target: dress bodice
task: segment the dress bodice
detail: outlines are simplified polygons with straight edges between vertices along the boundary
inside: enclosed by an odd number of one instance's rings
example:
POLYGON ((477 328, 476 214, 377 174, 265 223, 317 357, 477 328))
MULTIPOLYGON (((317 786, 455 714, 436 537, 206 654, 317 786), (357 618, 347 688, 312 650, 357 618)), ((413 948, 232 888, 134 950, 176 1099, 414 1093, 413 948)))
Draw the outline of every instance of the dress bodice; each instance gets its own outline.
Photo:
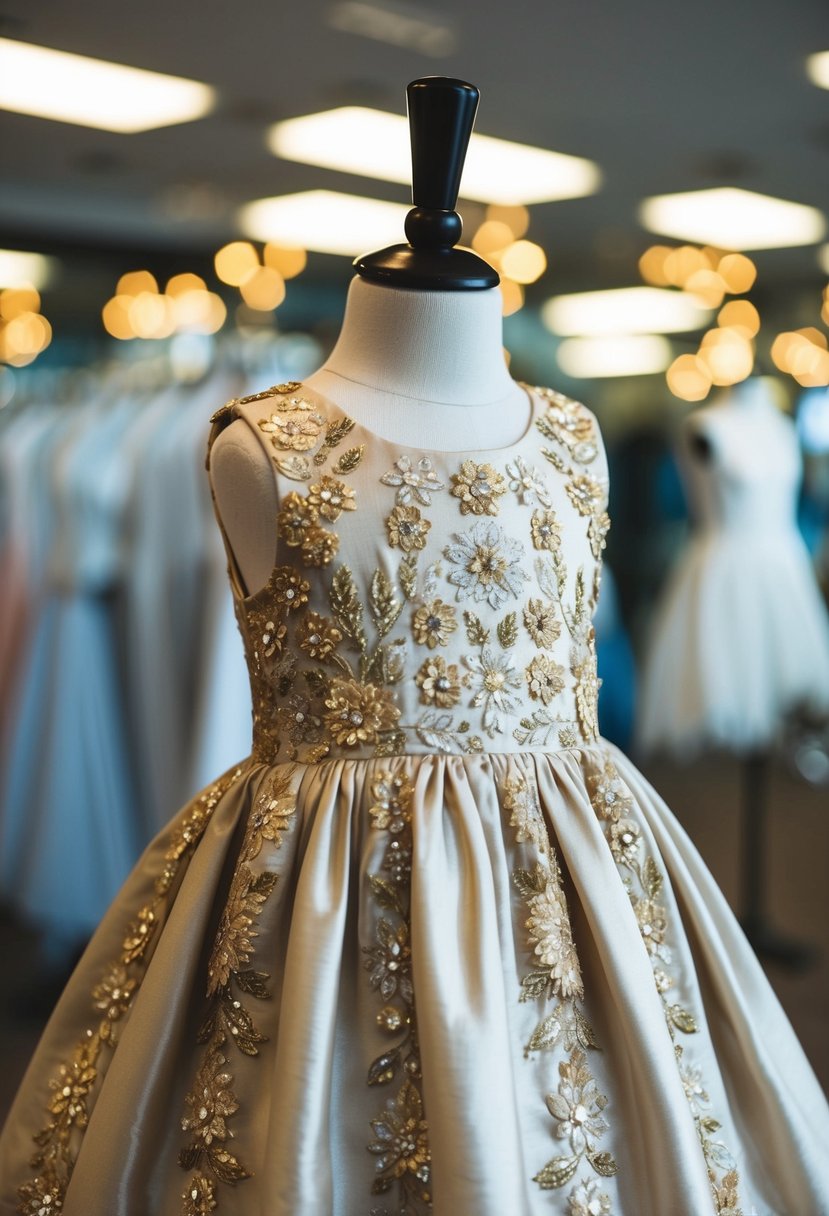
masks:
POLYGON ((594 417, 584 406, 548 389, 530 389, 531 417, 524 435, 506 448, 465 452, 422 452, 377 436, 318 394, 294 382, 229 403, 214 415, 210 443, 233 418, 243 418, 264 447, 276 478, 279 498, 274 568, 264 588, 248 594, 228 544, 229 569, 253 692, 254 756, 267 763, 410 753, 550 751, 578 747, 597 738, 597 683, 592 616, 598 594, 601 555, 608 527, 606 458, 594 417))
POLYGON ((699 527, 706 532, 732 532, 744 539, 747 532, 763 537, 783 531, 794 532, 796 501, 803 468, 793 422, 770 402, 758 401, 750 404, 710 406, 694 412, 687 421, 686 440, 697 434, 704 438, 709 452, 704 460, 689 452, 683 463, 683 472, 699 527))

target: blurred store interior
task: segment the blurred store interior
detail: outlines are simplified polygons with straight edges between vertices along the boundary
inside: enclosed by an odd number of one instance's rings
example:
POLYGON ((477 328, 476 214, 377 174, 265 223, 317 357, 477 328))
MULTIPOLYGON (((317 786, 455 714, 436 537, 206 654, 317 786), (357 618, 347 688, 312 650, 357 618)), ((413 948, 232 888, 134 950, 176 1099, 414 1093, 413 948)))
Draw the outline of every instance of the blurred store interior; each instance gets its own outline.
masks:
POLYGON ((612 474, 605 578, 597 621, 603 733, 634 755, 690 833, 735 909, 753 920, 759 953, 822 1082, 829 1086, 829 922, 824 871, 829 848, 829 687, 796 689, 801 667, 819 672, 829 627, 829 28, 817 1, 624 5, 344 0, 288 5, 33 3, 0 0, 0 736, 3 784, 0 937, 8 960, 0 1009, 3 1102, 9 1097, 67 968, 141 847, 191 793, 249 750, 249 700, 203 461, 210 416, 226 399, 308 374, 322 363, 338 332, 354 255, 400 240, 411 198, 405 85, 421 75, 458 76, 482 90, 460 201, 465 243, 490 260, 502 276, 505 356, 515 379, 550 386, 591 406, 602 425, 612 474), (793 649, 762 642, 734 697, 736 715, 767 711, 764 729, 654 730, 647 752, 637 731, 644 688, 662 725, 671 721, 669 674, 646 667, 694 535, 693 419, 756 408, 786 422, 770 451, 744 431, 722 466, 725 496, 741 478, 753 479, 753 507, 733 552, 757 557, 737 597, 722 588, 699 609, 693 627, 720 667, 768 602, 793 649), (60 807, 62 871, 19 881, 34 866, 23 838, 52 821, 60 807), (75 821, 97 805, 110 873, 75 821), (778 551, 767 541, 772 499, 791 526, 778 551), (790 669, 753 681, 776 657, 790 669))

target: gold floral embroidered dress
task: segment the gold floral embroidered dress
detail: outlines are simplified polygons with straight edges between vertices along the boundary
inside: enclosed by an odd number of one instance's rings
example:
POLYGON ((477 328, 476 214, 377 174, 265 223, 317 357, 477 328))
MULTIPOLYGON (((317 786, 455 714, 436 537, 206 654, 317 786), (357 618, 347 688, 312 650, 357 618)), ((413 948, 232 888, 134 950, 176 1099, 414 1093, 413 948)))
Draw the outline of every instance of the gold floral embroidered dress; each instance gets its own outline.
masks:
POLYGON ((294 382, 229 404, 214 416, 211 440, 233 419, 243 419, 265 447, 279 490, 274 569, 264 588, 247 593, 229 550, 229 569, 254 692, 254 752, 184 808, 145 853, 94 937, 53 1016, 22 1086, 0 1145, 0 1214, 32 1216, 646 1216, 810 1216, 829 1211, 827 1108, 793 1033, 718 889, 671 814, 626 758, 599 737, 592 623, 607 521, 607 462, 593 416, 582 406, 546 389, 527 390, 533 412, 524 435, 503 450, 424 453, 378 437, 308 388, 294 382))

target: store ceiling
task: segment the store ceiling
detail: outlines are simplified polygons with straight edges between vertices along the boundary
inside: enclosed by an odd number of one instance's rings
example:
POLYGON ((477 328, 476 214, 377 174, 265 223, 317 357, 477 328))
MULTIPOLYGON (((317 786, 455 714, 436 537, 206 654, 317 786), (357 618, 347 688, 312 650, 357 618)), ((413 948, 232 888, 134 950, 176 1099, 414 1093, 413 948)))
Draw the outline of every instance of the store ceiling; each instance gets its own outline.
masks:
MULTIPOLYGON (((235 208, 254 198, 322 186, 406 202, 406 188, 278 161, 265 149, 264 130, 273 121, 342 104, 366 104, 402 113, 406 82, 423 74, 462 76, 481 87, 478 131, 588 157, 601 165, 605 186, 595 197, 533 207, 530 235, 548 250, 552 265, 539 291, 636 282, 636 257, 651 240, 638 225, 635 207, 645 195, 729 184, 823 207, 829 198, 829 93, 812 86, 803 69, 807 54, 829 48, 826 0, 803 0, 785 5, 769 0, 703 0, 683 5, 657 0, 541 3, 530 0, 464 0, 432 10, 455 39, 455 51, 439 58, 332 28, 331 5, 318 0, 232 5, 214 0, 143 0, 142 4, 115 5, 97 0, 0 0, 0 35, 209 82, 221 91, 220 109, 201 121, 135 135, 119 135, 1 112, 0 244, 37 249, 53 242, 161 252, 178 248, 207 253, 235 234, 235 208)), ((764 284, 823 284, 814 248, 772 251, 757 257, 764 284)), ((428 17, 430 9, 395 4, 394 12, 428 17)), ((462 206, 469 221, 481 210, 462 206)))

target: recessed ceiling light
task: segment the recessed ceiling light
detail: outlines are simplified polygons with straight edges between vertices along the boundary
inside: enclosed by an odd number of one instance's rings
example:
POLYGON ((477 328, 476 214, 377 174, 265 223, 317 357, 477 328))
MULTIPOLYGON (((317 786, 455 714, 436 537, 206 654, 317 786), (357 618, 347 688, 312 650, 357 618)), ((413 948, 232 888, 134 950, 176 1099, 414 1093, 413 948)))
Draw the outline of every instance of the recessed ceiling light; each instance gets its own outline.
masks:
POLYGON ((325 190, 315 190, 253 201, 240 209, 237 216, 241 229, 248 237, 321 252, 353 256, 388 245, 405 241, 404 222, 409 208, 403 205, 325 190))
POLYGON ((829 90, 829 50, 809 55, 806 60, 806 71, 810 80, 819 87, 829 90))
POLYGON ((332 28, 434 57, 444 57, 455 51, 458 41, 456 28, 444 12, 410 3, 400 4, 385 0, 381 3, 364 0, 340 0, 328 8, 327 21, 332 28))
POLYGON ((643 286, 561 295, 547 300, 541 310, 542 321, 553 333, 564 335, 619 335, 682 332, 705 327, 713 311, 696 297, 684 292, 643 286))
POLYGON ((813 207, 737 188, 727 187, 652 197, 643 201, 639 210, 640 222, 647 228, 655 232, 723 249, 746 250, 789 247, 817 243, 826 233, 826 221, 822 212, 813 207))
POLYGON ((0 38, 0 109, 120 133, 139 132, 201 118, 215 106, 216 91, 206 84, 21 42, 0 38))
POLYGON ((656 335, 643 335, 609 338, 567 338, 557 349, 556 358, 563 371, 573 378, 588 379, 643 375, 662 372, 669 366, 672 356, 671 344, 664 338, 656 335))
POLYGON ((55 261, 39 253, 13 250, 0 250, 0 288, 31 286, 41 291, 54 275, 55 261))
MULTIPOLYGON (((287 120, 271 127, 267 140, 272 153, 285 159, 408 185, 412 174, 409 128, 405 117, 363 107, 346 107, 287 120)), ((472 134, 459 192, 463 198, 492 203, 529 204, 587 195, 598 190, 601 174, 595 162, 523 144, 472 134)))

